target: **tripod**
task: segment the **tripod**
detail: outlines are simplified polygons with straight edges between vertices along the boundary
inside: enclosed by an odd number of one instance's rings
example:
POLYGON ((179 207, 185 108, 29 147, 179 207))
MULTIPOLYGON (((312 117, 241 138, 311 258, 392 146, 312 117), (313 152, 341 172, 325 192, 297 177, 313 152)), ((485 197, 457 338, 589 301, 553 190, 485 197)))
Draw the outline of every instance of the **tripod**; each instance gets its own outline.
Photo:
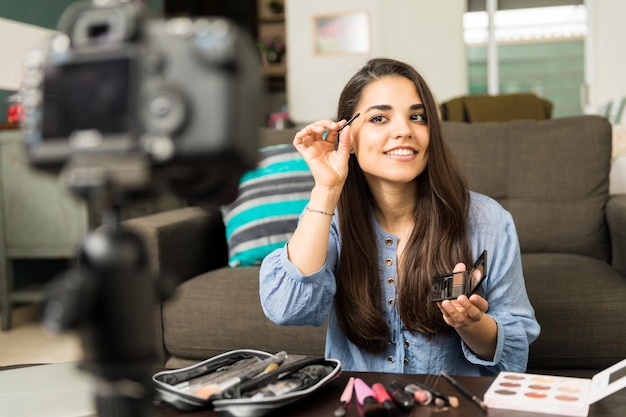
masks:
POLYGON ((99 417, 146 417, 152 415, 153 389, 151 381, 151 375, 157 359, 154 333, 156 305, 157 298, 166 299, 163 288, 148 270, 146 251, 138 236, 120 227, 120 207, 112 204, 105 207, 102 212, 103 226, 88 234, 79 247, 75 267, 65 273, 49 293, 44 303, 43 316, 43 325, 54 331, 75 329, 80 332, 84 353, 83 368, 95 377, 95 403, 99 417))

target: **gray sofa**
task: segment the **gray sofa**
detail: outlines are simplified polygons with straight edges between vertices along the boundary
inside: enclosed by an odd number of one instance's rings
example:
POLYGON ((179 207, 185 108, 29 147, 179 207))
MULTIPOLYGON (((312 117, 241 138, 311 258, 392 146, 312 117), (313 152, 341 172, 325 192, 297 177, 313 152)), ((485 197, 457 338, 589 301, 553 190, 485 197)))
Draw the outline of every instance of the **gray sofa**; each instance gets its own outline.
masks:
MULTIPOLYGON (((519 234, 527 289, 543 333, 530 349, 529 370, 538 372, 589 375, 626 357, 626 325, 626 195, 608 196, 611 149, 611 125, 604 119, 594 115, 543 121, 527 120, 491 123, 443 122, 447 140, 466 172, 472 189, 496 198, 513 215, 519 234)), ((267 320, 261 310, 258 292, 258 267, 227 268, 227 251, 223 222, 218 208, 187 207, 127 221, 125 225, 139 234, 148 247, 152 269, 158 273, 174 273, 183 280, 174 297, 160 306, 158 343, 165 366, 174 367, 200 360, 227 350, 246 347, 273 352, 283 350, 299 354, 324 354, 325 328, 277 326, 267 320)), ((286 131, 278 138, 261 137, 261 145, 277 142, 290 143, 294 131, 286 131)))

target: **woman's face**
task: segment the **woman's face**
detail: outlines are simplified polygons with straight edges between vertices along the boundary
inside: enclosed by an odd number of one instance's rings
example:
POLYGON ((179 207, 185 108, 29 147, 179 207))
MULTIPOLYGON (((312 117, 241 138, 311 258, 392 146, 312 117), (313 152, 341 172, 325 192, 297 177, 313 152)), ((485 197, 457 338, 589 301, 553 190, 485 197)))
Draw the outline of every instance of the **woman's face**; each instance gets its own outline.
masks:
POLYGON ((353 123, 352 134, 352 148, 360 166, 369 182, 376 181, 399 183, 407 183, 412 181, 424 171, 428 158, 429 134, 424 107, 413 82, 404 77, 390 76, 371 82, 363 91, 361 99, 354 113, 361 112, 361 116, 353 123))

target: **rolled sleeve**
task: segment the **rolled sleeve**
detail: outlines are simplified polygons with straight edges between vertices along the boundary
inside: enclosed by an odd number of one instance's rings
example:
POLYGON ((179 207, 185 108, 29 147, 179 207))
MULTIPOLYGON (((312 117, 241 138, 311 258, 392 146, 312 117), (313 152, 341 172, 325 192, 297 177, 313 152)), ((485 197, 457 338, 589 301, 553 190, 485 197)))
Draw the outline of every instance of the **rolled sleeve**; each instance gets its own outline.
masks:
POLYGON ((336 282, 333 270, 337 257, 337 249, 336 228, 332 227, 326 261, 322 268, 310 275, 303 275, 287 256, 287 244, 271 253, 263 260, 260 271, 260 298, 263 311, 270 320, 279 325, 310 325, 318 327, 324 323, 333 307, 334 298, 336 291, 336 282))

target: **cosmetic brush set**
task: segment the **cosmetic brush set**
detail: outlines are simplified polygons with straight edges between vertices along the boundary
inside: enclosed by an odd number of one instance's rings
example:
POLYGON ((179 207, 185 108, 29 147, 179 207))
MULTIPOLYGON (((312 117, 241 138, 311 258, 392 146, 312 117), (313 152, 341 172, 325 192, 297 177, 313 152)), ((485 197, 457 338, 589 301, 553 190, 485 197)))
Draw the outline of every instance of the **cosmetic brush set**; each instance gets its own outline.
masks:
POLYGON ((311 394, 338 377, 341 372, 341 363, 337 360, 320 357, 293 357, 283 351, 275 354, 254 350, 241 349, 224 353, 184 368, 162 371, 155 374, 152 379, 156 389, 158 400, 168 403, 182 411, 193 411, 212 408, 217 412, 236 417, 259 417, 311 394))

